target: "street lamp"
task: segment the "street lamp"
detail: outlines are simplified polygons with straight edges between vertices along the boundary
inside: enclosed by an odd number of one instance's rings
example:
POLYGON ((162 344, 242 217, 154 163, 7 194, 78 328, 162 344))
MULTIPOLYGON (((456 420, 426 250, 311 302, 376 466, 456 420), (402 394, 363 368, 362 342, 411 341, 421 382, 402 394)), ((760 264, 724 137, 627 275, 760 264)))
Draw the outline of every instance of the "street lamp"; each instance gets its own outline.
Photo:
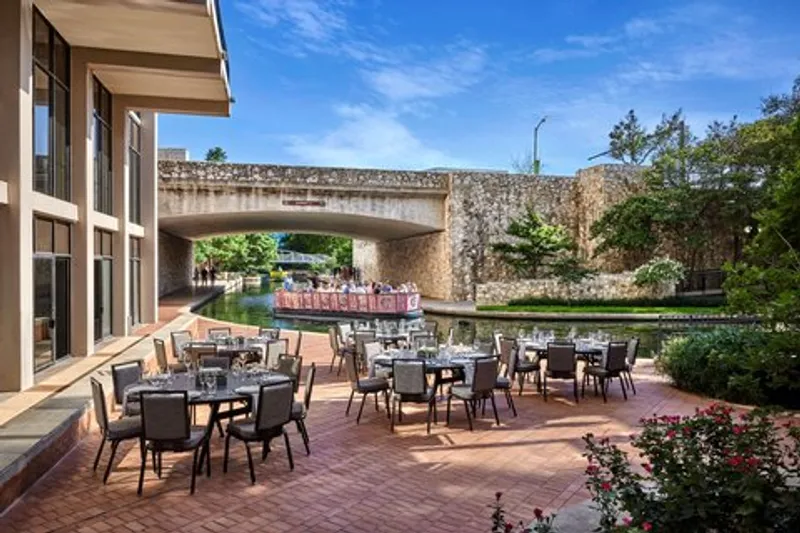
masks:
POLYGON ((543 116, 536 125, 534 129, 533 142, 533 171, 534 175, 538 175, 540 172, 540 161, 538 155, 538 133, 539 129, 546 120, 547 116, 543 116))

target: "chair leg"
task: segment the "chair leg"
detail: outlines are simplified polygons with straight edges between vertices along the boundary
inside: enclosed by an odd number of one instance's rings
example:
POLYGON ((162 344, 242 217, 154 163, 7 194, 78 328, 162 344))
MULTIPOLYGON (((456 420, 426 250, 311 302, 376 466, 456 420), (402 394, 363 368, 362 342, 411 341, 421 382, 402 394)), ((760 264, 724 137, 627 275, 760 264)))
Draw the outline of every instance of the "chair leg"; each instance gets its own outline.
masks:
POLYGON ((464 404, 464 406, 466 411, 468 422, 469 427, 470 431, 473 431, 473 425, 469 402, 468 403, 465 399, 464 404))
POLYGON ((573 376, 573 390, 574 396, 576 403, 579 403, 578 391, 578 387, 577 376, 573 376))
POLYGON ((490 398, 495 419, 498 426, 500 425, 500 423, 497 409, 496 404, 494 393, 493 392, 490 394, 490 398))
POLYGON ((308 437, 306 430, 305 425, 303 420, 296 420, 296 426, 302 438, 307 455, 310 455, 310 451, 308 437))
POLYGON ((398 400, 397 405, 398 403, 397 407, 398 423, 402 423, 403 418, 402 405, 402 400, 398 400))
POLYGON ((334 352, 333 355, 330 366, 329 373, 332 373, 334 365, 336 361, 336 352, 334 352))
POLYGON ((191 481, 190 494, 194 495, 195 489, 198 458, 199 451, 200 447, 196 447, 194 451, 193 456, 193 465, 192 470, 191 481))
POLYGON ((157 455, 157 464, 158 472, 157 472, 159 479, 162 477, 162 462, 163 454, 164 453, 160 452, 157 455))
POLYGON ((227 473, 228 469, 229 450, 231 435, 229 431, 225 439, 224 455, 223 466, 223 473, 227 473))
POLYGON ((585 386, 589 376, 588 374, 584 373, 583 376, 581 387, 581 395, 584 399, 585 397, 585 386))
POLYGON ((357 424, 359 424, 360 420, 363 410, 366 398, 368 394, 369 393, 365 393, 362 395, 362 399, 360 405, 360 406, 357 417, 357 424))
POLYGON ((157 473, 157 462, 156 451, 154 448, 151 452, 152 458, 152 465, 154 473, 157 473))
POLYGON ((248 443, 244 442, 246 448, 246 452, 248 460, 250 475, 251 480, 251 484, 255 484, 256 481, 255 476, 254 467, 251 450, 248 443))
POLYGON ((629 382, 631 386, 631 388, 635 396, 637 394, 636 389, 634 383, 632 379, 632 375, 630 371, 627 371, 627 377, 629 382))
POLYGON ((355 391, 356 390, 351 390, 351 394, 349 398, 346 410, 346 416, 349 416, 349 414, 352 402, 354 397, 355 391))
POLYGON ((547 374, 544 374, 543 381, 543 391, 544 401, 547 402, 547 374))
POLYGON ((541 393, 542 389, 542 379, 541 370, 537 370, 539 371, 536 371, 535 380, 537 388, 537 392, 541 393))
POLYGON ((594 393, 596 397, 598 394, 598 378, 597 376, 593 376, 594 393))
POLYGON ((505 391, 505 396, 507 404, 507 405, 512 411, 514 417, 517 417, 517 413, 513 400, 513 394, 512 394, 510 389, 505 391))
POLYGON ((525 378, 524 374, 520 374, 519 383, 519 396, 522 396, 525 378))
POLYGON ((378 397, 378 393, 375 393, 374 395, 375 411, 378 412, 379 412, 379 406, 378 397))
POLYGON ((284 429, 283 433, 285 445, 287 454, 291 472, 294 470, 294 464, 291 446, 289 437, 288 433, 284 429))
POLYGON ((486 404, 486 400, 487 399, 483 398, 481 404, 482 402, 481 411, 481 416, 484 417, 485 417, 486 404))
POLYGON ((223 428, 219 419, 215 420, 216 426, 219 432, 220 438, 223 438, 225 435, 223 428))
POLYGON ((261 461, 263 462, 265 461, 270 450, 269 446, 267 441, 266 440, 262 442, 262 448, 261 461))
MULTIPOLYGON (((387 415, 388 418, 390 418, 390 401, 389 394, 388 390, 384 390, 384 397, 387 415)), ((377 393, 376 396, 377 398, 377 393)))
POLYGON ((619 379, 624 399, 627 401, 628 397, 627 396, 626 388, 625 384, 623 380, 622 374, 621 373, 619 379))
POLYGON ((140 472, 138 484, 137 495, 141 496, 143 488, 143 484, 145 468, 147 459, 147 454, 146 445, 144 441, 140 439, 140 472))
POLYGON ((96 471, 101 456, 104 449, 104 447, 106 440, 105 435, 101 435, 101 443, 98 450, 93 466, 93 470, 96 471))
POLYGON ((448 394, 447 400, 446 413, 446 425, 448 425, 449 427, 450 421, 451 404, 452 396, 448 394))
POLYGON ((600 378, 600 386, 604 403, 607 403, 607 398, 606 389, 607 391, 606 382, 606 378, 600 378))
POLYGON ((428 403, 427 422, 427 434, 430 435, 431 421, 431 417, 433 405, 433 401, 432 401, 428 403))
POLYGON ((390 423, 390 432, 392 433, 394 432, 395 418, 395 412, 396 402, 394 397, 393 397, 391 402, 390 423))
POLYGON ((103 483, 106 484, 111 471, 117 449, 120 442, 116 440, 111 442, 111 455, 105 471, 103 479, 103 483))
POLYGON ((438 411, 436 403, 436 397, 432 399, 433 410, 434 424, 438 425, 438 411))

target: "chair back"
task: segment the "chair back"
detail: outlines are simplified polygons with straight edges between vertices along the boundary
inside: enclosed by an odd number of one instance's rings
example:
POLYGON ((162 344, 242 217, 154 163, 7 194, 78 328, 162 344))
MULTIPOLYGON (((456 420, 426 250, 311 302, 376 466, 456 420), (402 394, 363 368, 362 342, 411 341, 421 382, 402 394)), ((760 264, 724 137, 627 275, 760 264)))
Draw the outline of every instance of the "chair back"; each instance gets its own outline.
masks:
POLYGON ((215 343, 203 342, 189 342, 184 348, 184 359, 194 365, 199 365, 200 360, 204 357, 209 356, 216 356, 218 348, 215 343))
POLYGON ((161 339, 155 338, 153 339, 156 359, 159 371, 163 372, 167 370, 168 366, 167 354, 166 349, 166 343, 161 339))
POLYGON ((492 336, 494 353, 497 354, 502 354, 502 342, 503 336, 500 331, 495 331, 492 336))
POLYGON ((280 340, 274 340, 268 343, 267 347, 265 365, 269 369, 276 369, 281 355, 287 352, 288 344, 284 338, 280 340))
POLYGON ((96 419, 103 435, 107 434, 108 426, 108 418, 106 409, 105 396, 102 383, 101 383, 93 377, 90 378, 94 408, 96 419))
POLYGON ((305 406, 308 411, 309 408, 312 394, 316 371, 316 364, 312 362, 306 374, 306 377, 304 383, 304 392, 303 401, 305 406))
POLYGON ((351 352, 347 352, 344 357, 346 370, 348 379, 352 387, 357 387, 359 383, 359 376, 357 364, 356 360, 356 356, 351 352))
POLYGON ((140 395, 141 399, 142 427, 143 439, 153 441, 181 441, 190 437, 190 426, 188 412, 188 391, 142 391, 140 395))
POLYGON ((126 387, 139 381, 142 376, 142 361, 139 360, 113 365, 111 367, 114 400, 117 405, 122 405, 124 401, 124 391, 126 387))
POLYGON ((193 340, 192 332, 186 330, 172 332, 170 333, 173 356, 176 360, 183 360, 183 350, 185 345, 193 340))
POLYGON ((364 352, 364 344, 367 343, 373 342, 377 339, 376 332, 371 330, 369 331, 359 331, 355 333, 354 337, 356 353, 363 356, 364 352))
POLYGON ((207 337, 210 339, 229 337, 231 336, 231 327, 215 327, 213 328, 207 328, 207 337))
POLYGON ((609 343, 606 355, 605 366, 606 370, 612 373, 619 372, 625 370, 628 345, 627 341, 617 341, 609 343))
POLYGON ((259 332, 258 337, 264 337, 270 339, 278 339, 280 336, 280 328, 268 327, 259 327, 259 332))
POLYGON ((199 366, 203 368, 219 368, 225 370, 229 370, 231 365, 231 359, 226 356, 212 356, 202 356, 199 361, 199 366))
POLYGON ((434 337, 436 337, 438 332, 438 323, 434 321, 425 321, 423 325, 423 330, 434 337))
POLYGON ((640 338, 631 338, 627 343, 627 354, 626 358, 627 362, 631 367, 635 365, 638 353, 638 349, 640 342, 640 338))
POLYGON ((507 368, 506 373, 512 384, 515 380, 517 368, 517 364, 521 356, 520 353, 524 358, 524 353, 525 347, 522 345, 516 344, 509 355, 509 362, 507 368))
POLYGON ((332 351, 336 354, 339 352, 339 347, 337 331, 335 326, 330 326, 328 329, 328 334, 329 344, 332 351))
POLYGON ((437 339, 435 337, 428 335, 423 335, 415 337, 412 343, 412 348, 415 350, 419 350, 425 348, 436 348, 438 345, 437 339))
POLYGON ((495 357, 476 358, 474 364, 474 376, 472 382, 472 390, 475 392, 492 391, 496 383, 498 371, 498 359, 495 357))
POLYGON ((403 359, 394 359, 392 362, 392 388, 394 392, 403 395, 418 395, 425 394, 427 390, 426 368, 426 364, 424 360, 403 359))
POLYGON ((547 370, 552 374, 570 374, 576 372, 575 344, 571 343, 548 343, 547 348, 547 370))
POLYGON ((338 323, 337 330, 340 345, 345 345, 348 337, 353 330, 352 324, 346 322, 338 323))
POLYGON ((372 342, 364 343, 364 355, 367 362, 368 362, 374 357, 381 353, 381 343, 377 342, 372 342))
POLYGON ((299 389, 299 382, 302 370, 302 357, 288 354, 283 354, 279 357, 277 371, 278 372, 287 376, 292 380, 294 393, 299 389))
POLYGON ((303 336, 303 332, 302 331, 298 331, 297 343, 295 347, 294 355, 296 356, 300 356, 301 349, 303 336))
POLYGON ((257 432, 280 427, 288 423, 291 418, 291 412, 294 399, 294 391, 291 383, 287 381, 270 384, 265 384, 260 387, 258 404, 256 412, 256 419, 255 428, 257 432))
POLYGON ((511 354, 514 350, 516 345, 515 341, 511 339, 501 339, 499 343, 499 362, 507 367, 509 365, 511 354))

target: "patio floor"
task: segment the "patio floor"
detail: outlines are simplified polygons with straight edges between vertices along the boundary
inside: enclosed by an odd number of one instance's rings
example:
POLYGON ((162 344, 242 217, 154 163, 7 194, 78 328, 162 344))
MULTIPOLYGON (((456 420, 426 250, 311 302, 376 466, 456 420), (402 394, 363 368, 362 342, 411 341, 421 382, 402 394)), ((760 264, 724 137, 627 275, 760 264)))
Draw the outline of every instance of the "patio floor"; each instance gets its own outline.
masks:
POLYGON ((102 485, 102 471, 109 454, 107 446, 97 474, 90 469, 100 440, 97 431, 78 445, 0 518, 0 532, 68 532, 97 533, 106 531, 269 532, 300 531, 339 532, 456 532, 489 531, 490 504, 496 491, 502 491, 509 519, 530 519, 536 506, 552 511, 586 500, 582 435, 590 431, 624 443, 643 415, 688 413, 708 402, 673 389, 655 376, 645 363, 635 376, 638 394, 625 402, 616 383, 607 404, 592 396, 576 406, 571 401, 571 383, 553 382, 548 404, 533 389, 515 399, 519 417, 513 419, 502 398, 497 398, 502 425, 497 428, 488 416, 476 424, 475 432, 469 433, 463 408, 454 410, 451 427, 444 426, 444 403, 440 403, 440 423, 426 436, 423 409, 407 406, 403 423, 391 434, 384 410, 376 414, 373 404, 367 403, 360 426, 355 423, 355 411, 343 416, 350 389, 344 378, 328 372, 330 353, 325 335, 305 335, 303 353, 305 366, 315 361, 319 367, 308 422, 313 455, 305 456, 299 434, 290 428, 296 468, 290 472, 283 444, 276 441, 266 462, 256 465, 257 484, 250 485, 244 446, 233 439, 229 472, 222 474, 223 441, 216 432, 212 438, 212 478, 198 477, 196 495, 189 496, 191 454, 164 455, 164 479, 158 480, 151 470, 147 470, 143 498, 136 495, 139 458, 138 444, 122 444, 108 485, 102 485))

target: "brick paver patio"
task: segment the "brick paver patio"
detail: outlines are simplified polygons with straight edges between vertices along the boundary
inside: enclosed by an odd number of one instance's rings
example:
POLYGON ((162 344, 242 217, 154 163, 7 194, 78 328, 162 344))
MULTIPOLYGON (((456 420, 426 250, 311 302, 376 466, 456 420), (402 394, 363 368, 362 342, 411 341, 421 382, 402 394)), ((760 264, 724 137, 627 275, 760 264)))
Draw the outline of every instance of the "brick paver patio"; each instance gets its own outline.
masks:
POLYGON ((551 400, 546 404, 533 386, 523 397, 515 397, 519 417, 513 419, 501 397, 497 398, 502 425, 497 428, 487 415, 470 434, 462 408, 455 409, 451 427, 443 424, 444 403, 440 403, 440 423, 426 437, 423 409, 407 406, 403 422, 392 435, 384 411, 377 413, 369 402, 360 425, 355 424, 355 413, 343 416, 350 389, 344 378, 328 372, 330 353, 325 336, 307 335, 303 345, 304 365, 315 361, 319 367, 308 422, 313 455, 305 457, 300 436, 291 428, 296 467, 290 472, 283 444, 275 440, 269 459, 257 466, 257 484, 250 485, 244 446, 232 440, 230 471, 222 475, 223 440, 215 433, 212 439, 212 478, 198 477, 197 494, 189 496, 191 454, 164 454, 164 478, 160 481, 148 468, 143 497, 136 497, 139 457, 138 444, 122 444, 108 485, 102 485, 102 467, 109 456, 107 446, 98 474, 90 470, 99 441, 97 431, 73 450, 0 519, 0 532, 172 532, 273 532, 296 531, 343 532, 468 532, 489 530, 490 504, 496 491, 503 491, 510 518, 530 518, 536 506, 552 511, 586 500, 582 435, 591 431, 625 443, 640 417, 657 413, 689 413, 705 401, 675 390, 658 379, 646 365, 636 374, 638 395, 624 402, 615 383, 608 404, 593 396, 576 406, 571 401, 571 383, 554 382, 551 400))

